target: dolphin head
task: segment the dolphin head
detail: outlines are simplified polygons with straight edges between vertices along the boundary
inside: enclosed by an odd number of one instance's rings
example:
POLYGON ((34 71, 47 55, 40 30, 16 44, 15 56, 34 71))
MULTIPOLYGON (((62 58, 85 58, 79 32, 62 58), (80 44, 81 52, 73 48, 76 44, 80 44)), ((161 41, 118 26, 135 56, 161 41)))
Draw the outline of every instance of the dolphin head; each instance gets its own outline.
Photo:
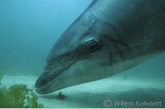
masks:
POLYGON ((106 72, 111 64, 110 53, 110 51, 106 50, 111 48, 109 45, 109 41, 114 39, 108 39, 107 35, 115 36, 115 32, 113 28, 113 27, 110 26, 97 21, 97 19, 93 16, 89 16, 88 19, 84 18, 79 19, 79 20, 74 22, 62 35, 56 42, 52 49, 51 50, 46 60, 46 65, 44 69, 44 73, 38 78, 35 84, 36 90, 37 93, 42 94, 46 94, 63 88, 87 82, 93 81, 107 77, 107 76, 106 72))
POLYGON ((120 1, 116 0, 104 0, 104 2, 101 0, 94 0, 82 15, 66 30, 56 42, 48 55, 46 61, 46 65, 43 73, 37 80, 35 84, 36 92, 40 94, 46 94, 64 88, 80 84, 97 80, 105 78, 121 72, 137 65, 148 60, 157 55, 165 51, 165 42, 164 44, 165 36, 165 25, 164 20, 165 10, 164 6, 165 2, 156 2, 153 0, 146 0, 148 1, 140 0, 133 1, 131 0, 124 0, 120 1), (156 12, 159 11, 159 13, 156 12))

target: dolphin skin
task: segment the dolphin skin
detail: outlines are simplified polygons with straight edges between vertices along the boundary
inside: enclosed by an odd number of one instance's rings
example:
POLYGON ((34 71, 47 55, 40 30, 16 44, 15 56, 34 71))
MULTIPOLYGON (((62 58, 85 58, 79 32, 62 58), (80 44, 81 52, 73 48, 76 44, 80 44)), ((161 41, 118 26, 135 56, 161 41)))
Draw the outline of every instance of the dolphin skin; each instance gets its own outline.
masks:
POLYGON ((88 7, 71 25, 62 35, 56 42, 49 54, 46 60, 46 65, 43 73, 37 80, 35 84, 36 92, 40 94, 46 94, 64 88, 80 84, 98 80, 109 77, 116 74, 120 73, 144 62, 162 53, 164 53, 165 49, 165 0, 94 0, 88 7))

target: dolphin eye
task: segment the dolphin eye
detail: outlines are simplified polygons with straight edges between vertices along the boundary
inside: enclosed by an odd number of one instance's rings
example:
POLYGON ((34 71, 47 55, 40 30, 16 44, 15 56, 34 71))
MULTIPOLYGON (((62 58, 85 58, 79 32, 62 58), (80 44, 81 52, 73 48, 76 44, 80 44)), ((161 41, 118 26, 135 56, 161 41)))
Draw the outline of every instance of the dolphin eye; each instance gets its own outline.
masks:
POLYGON ((91 40, 90 40, 86 42, 85 41, 85 45, 86 47, 88 52, 92 53, 98 51, 100 48, 100 43, 97 41, 93 39, 91 40))

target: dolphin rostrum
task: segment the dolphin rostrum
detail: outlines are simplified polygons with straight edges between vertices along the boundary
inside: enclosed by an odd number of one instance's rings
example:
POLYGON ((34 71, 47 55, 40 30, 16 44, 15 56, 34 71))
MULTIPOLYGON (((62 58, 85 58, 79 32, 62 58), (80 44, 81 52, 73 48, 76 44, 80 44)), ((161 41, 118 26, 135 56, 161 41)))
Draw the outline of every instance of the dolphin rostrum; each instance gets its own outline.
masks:
POLYGON ((80 84, 97 80, 105 78, 114 75, 131 68, 144 62, 164 52, 165 50, 165 0, 94 0, 88 7, 72 24, 62 35, 56 42, 49 54, 46 61, 46 65, 44 69, 44 73, 38 78, 35 84, 36 92, 40 94, 45 94, 64 88, 80 84))

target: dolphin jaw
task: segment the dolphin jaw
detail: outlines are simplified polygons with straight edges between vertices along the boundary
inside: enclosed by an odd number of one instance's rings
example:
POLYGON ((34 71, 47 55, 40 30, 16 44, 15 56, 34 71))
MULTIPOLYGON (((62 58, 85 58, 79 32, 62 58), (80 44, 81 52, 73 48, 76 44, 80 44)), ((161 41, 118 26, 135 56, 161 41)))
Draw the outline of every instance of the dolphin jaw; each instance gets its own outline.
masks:
POLYGON ((45 67, 44 72, 36 81, 35 86, 35 91, 40 94, 50 93, 52 91, 46 91, 50 88, 47 88, 52 84, 52 80, 53 81, 60 75, 70 68, 72 65, 73 64, 76 62, 74 61, 70 62, 62 65, 61 64, 57 65, 59 66, 55 65, 56 66, 53 70, 53 67, 49 66, 45 67), (47 68, 52 68, 50 69, 45 69, 47 68))

